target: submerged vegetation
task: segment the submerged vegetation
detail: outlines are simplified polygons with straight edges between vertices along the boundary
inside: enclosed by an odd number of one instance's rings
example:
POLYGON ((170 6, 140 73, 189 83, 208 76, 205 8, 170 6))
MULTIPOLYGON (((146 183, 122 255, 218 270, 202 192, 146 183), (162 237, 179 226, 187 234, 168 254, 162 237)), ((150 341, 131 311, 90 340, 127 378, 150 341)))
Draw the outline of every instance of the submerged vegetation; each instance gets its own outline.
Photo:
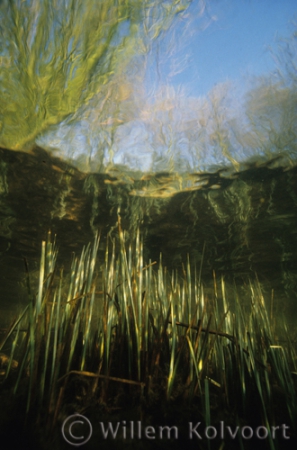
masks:
MULTIPOLYGON (((151 261, 144 262, 142 238, 138 230, 134 242, 128 242, 118 217, 118 235, 108 237, 104 261, 98 261, 97 255, 100 237, 96 236, 93 244, 85 247, 79 257, 73 257, 70 271, 65 277, 63 269, 57 267, 57 245, 50 235, 42 244, 40 268, 37 293, 33 292, 29 271, 27 275, 28 305, 2 337, 0 347, 2 363, 0 393, 2 405, 9 404, 7 415, 17 415, 25 428, 42 430, 43 438, 59 431, 59 438, 62 446, 61 425, 66 416, 77 413, 112 418, 114 414, 127 414, 132 409, 136 418, 148 424, 180 425, 180 438, 186 439, 184 421, 200 422, 213 431, 223 423, 237 436, 231 440, 231 433, 223 439, 204 439, 198 442, 201 448, 232 448, 251 448, 253 441, 242 433, 243 429, 259 434, 262 448, 276 449, 295 440, 297 417, 296 386, 297 365, 296 352, 284 320, 277 318, 272 298, 268 309, 257 278, 245 286, 249 293, 249 302, 242 301, 234 288, 230 293, 223 279, 218 280, 213 272, 213 289, 206 289, 201 278, 201 267, 192 267, 188 258, 179 275, 176 270, 171 273, 162 265, 162 255, 159 262, 151 261)), ((197 439, 193 443, 197 449, 197 439)))
MULTIPOLYGON (((208 1, 172 0, 4 0, 0 4, 0 250, 1 296, 8 306, 14 306, 25 288, 26 306, 8 328, 0 329, 0 432, 10 439, 22 431, 42 449, 67 447, 60 429, 69 414, 84 414, 96 425, 101 421, 141 421, 144 426, 178 426, 178 438, 194 448, 223 450, 261 448, 277 450, 297 443, 297 376, 296 341, 281 313, 281 302, 296 297, 296 167, 297 117, 296 102, 297 32, 279 46, 276 71, 253 80, 241 106, 231 83, 219 83, 204 97, 191 97, 171 81, 185 63, 177 57, 202 19, 217 20, 207 9, 208 1), (41 247, 40 267, 34 273, 35 251, 46 226, 61 238, 60 256, 95 236, 94 242, 84 247, 80 256, 73 256, 70 266, 59 267, 57 242, 50 232, 41 247), (172 67, 163 84, 159 64, 164 55, 172 67), (187 424, 202 423, 190 440, 187 424), (158 74, 159 82, 147 82, 154 70, 158 74), (24 254, 26 276, 19 282, 24 254)), ((93 436, 86 448, 103 447, 93 436)), ((24 448, 23 442, 12 443, 12 448, 24 448)), ((126 438, 122 427, 119 447, 126 438)))

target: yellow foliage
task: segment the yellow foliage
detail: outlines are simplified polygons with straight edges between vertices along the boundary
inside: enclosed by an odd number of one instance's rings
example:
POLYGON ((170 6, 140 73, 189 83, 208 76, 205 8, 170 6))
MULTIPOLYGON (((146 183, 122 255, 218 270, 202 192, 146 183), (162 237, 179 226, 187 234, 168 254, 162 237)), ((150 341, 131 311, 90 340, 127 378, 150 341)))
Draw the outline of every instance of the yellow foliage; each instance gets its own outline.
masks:
MULTIPOLYGON (((156 38, 163 30, 167 29, 174 15, 190 5, 190 0, 176 0, 165 3, 160 0, 58 0, 3 0, 0 4, 1 33, 0 38, 0 65, 1 69, 0 82, 0 146, 12 149, 22 149, 27 146, 33 145, 35 140, 52 125, 58 124, 68 117, 73 115, 128 65, 136 54, 146 52, 149 48, 148 42, 156 38)), ((130 97, 132 89, 131 85, 123 83, 117 91, 115 101, 124 101, 130 97)))

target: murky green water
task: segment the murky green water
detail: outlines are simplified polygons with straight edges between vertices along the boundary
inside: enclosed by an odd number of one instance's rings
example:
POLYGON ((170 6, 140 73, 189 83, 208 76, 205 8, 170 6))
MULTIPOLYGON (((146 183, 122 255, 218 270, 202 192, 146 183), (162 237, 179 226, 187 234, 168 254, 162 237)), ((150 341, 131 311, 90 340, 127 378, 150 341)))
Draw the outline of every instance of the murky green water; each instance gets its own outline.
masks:
MULTIPOLYGON (((296 441, 297 243, 297 77, 297 24, 270 31, 296 12, 294 2, 284 2, 285 16, 270 2, 264 15, 265 2, 237 2, 122 0, 4 0, 0 2, 0 400, 0 445, 8 438, 15 449, 24 436, 40 442, 41 448, 67 448, 62 424, 68 414, 84 413, 93 421, 95 435, 87 447, 139 448, 123 436, 118 442, 97 440, 100 420, 143 421, 150 425, 198 420, 208 425, 222 425, 222 418, 233 427, 279 429, 278 424, 284 423, 296 441), (274 63, 265 69, 264 45, 272 50, 274 63)), ((229 449, 230 440, 214 441, 188 447, 229 449)), ((230 448, 259 448, 249 441, 234 440, 230 448)), ((271 450, 283 447, 279 444, 264 442, 271 450)))
POLYGON ((50 156, 43 150, 38 148, 31 154, 0 149, 0 236, 1 320, 3 326, 8 324, 16 312, 28 302, 25 262, 28 266, 32 284, 35 288, 38 278, 41 243, 49 230, 55 235, 59 249, 58 266, 68 269, 71 261, 72 251, 79 255, 83 246, 92 240, 98 229, 101 234, 98 268, 103 264, 107 237, 117 239, 117 222, 119 214, 128 238, 133 241, 139 226, 144 243, 146 261, 160 261, 160 253, 163 264, 170 270, 177 270, 181 275, 188 256, 193 267, 202 268, 202 278, 206 289, 213 290, 213 276, 223 277, 232 291, 236 285, 243 298, 248 282, 258 277, 267 303, 274 297, 274 307, 285 313, 290 320, 296 312, 297 260, 297 168, 282 165, 283 161, 279 159, 270 162, 247 165, 237 172, 229 168, 212 173, 188 173, 181 174, 166 172, 153 173, 127 172, 114 168, 105 174, 83 173, 60 159, 50 156))

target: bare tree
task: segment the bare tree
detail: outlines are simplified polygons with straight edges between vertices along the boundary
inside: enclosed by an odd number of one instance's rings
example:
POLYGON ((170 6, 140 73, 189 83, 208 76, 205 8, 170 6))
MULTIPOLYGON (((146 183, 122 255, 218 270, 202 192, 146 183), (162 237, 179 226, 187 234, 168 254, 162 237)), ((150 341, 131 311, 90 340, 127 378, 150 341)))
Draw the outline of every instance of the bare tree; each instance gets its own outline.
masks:
POLYGON ((256 86, 249 93, 247 98, 246 109, 247 115, 249 119, 250 131, 254 136, 254 140, 257 144, 257 150, 270 158, 277 154, 286 154, 296 161, 297 135, 297 44, 297 32, 296 30, 290 38, 281 42, 279 48, 277 55, 275 55, 276 65, 276 69, 272 74, 256 79, 256 86))
POLYGON ((76 114, 82 106, 86 104, 117 74, 127 66, 135 54, 147 51, 149 41, 156 39, 170 24, 175 15, 185 10, 191 2, 190 0, 177 0, 166 2, 158 0, 2 0, 0 7, 0 145, 12 149, 22 149, 33 145, 37 137, 54 125, 66 119, 77 120, 76 114))

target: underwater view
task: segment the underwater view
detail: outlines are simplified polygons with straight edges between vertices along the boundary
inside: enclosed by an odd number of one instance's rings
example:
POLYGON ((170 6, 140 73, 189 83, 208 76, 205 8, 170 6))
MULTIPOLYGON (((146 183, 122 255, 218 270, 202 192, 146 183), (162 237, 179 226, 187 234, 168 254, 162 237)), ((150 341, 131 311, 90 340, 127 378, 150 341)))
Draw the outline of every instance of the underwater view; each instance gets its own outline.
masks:
POLYGON ((294 449, 297 443, 297 9, 295 1, 196 0, 3 0, 0 4, 0 436, 2 449, 62 450, 74 447, 112 449, 186 448, 206 450, 294 449))

